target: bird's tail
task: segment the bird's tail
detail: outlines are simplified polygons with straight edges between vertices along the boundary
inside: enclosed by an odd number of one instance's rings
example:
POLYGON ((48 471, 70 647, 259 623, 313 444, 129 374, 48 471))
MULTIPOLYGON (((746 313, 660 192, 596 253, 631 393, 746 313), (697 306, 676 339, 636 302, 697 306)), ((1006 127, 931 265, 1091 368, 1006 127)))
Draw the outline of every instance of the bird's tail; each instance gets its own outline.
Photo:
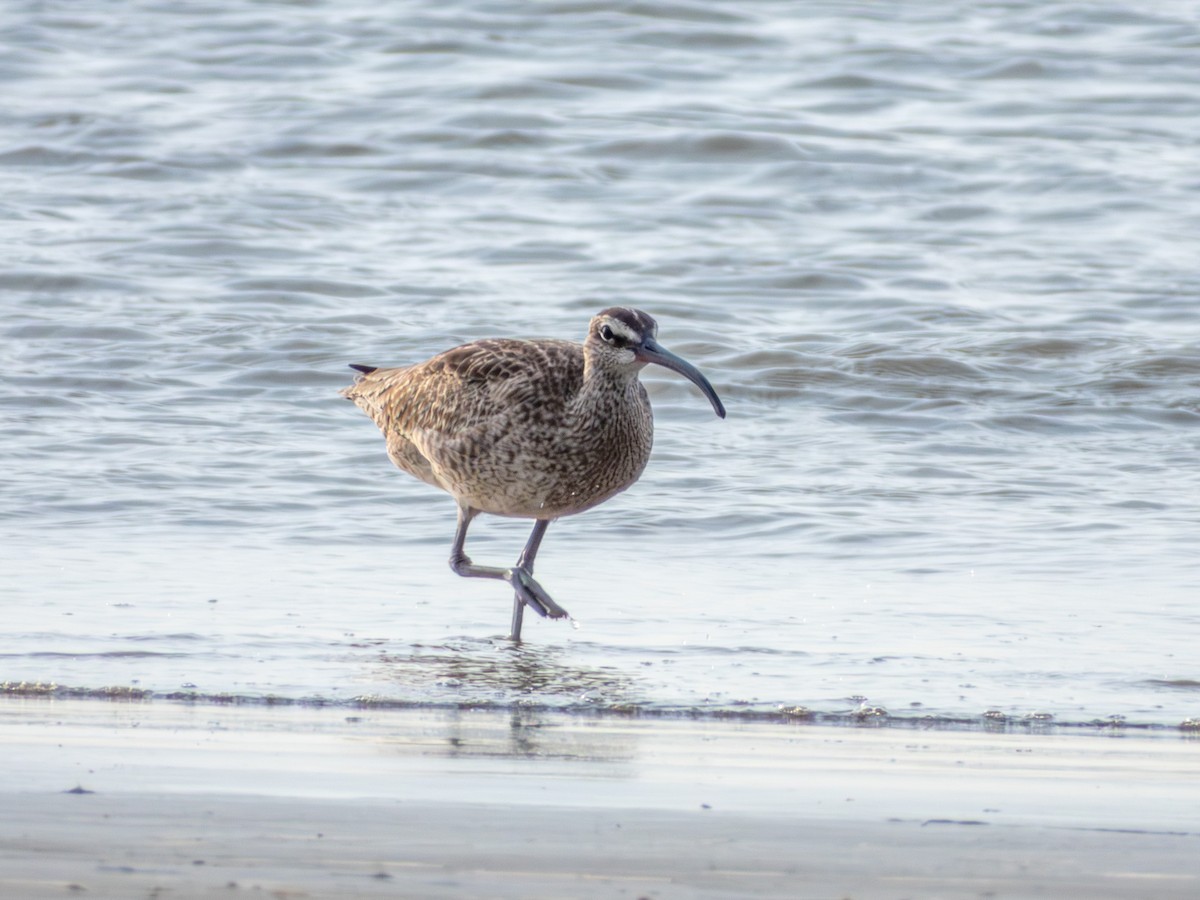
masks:
POLYGON ((362 374, 356 376, 355 383, 341 390, 339 394, 344 397, 353 401, 356 400, 356 389, 365 377, 376 371, 378 367, 360 364, 350 364, 351 368, 362 374))

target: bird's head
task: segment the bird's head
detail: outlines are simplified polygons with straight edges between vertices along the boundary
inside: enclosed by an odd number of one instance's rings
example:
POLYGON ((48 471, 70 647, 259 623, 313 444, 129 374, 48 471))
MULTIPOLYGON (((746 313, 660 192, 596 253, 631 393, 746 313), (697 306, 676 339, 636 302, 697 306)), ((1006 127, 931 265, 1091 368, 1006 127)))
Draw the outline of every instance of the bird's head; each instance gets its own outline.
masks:
POLYGON ((697 385, 709 400, 718 417, 725 418, 725 409, 711 384, 699 370, 685 360, 657 344, 658 324, 649 314, 636 309, 614 306, 592 317, 585 346, 588 356, 602 368, 615 371, 625 370, 634 374, 649 363, 658 364, 681 374, 697 385))

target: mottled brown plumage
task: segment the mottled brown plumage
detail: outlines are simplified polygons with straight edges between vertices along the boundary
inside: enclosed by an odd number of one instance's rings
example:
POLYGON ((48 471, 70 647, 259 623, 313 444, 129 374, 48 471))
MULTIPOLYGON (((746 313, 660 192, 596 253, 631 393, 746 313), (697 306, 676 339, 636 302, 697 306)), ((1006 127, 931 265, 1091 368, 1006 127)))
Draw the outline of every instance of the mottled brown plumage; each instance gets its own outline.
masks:
POLYGON ((459 575, 508 579, 516 591, 512 637, 519 640, 522 608, 527 604, 544 616, 566 616, 532 577, 533 560, 548 521, 593 507, 631 486, 644 470, 652 446, 653 418, 648 397, 637 376, 651 361, 679 371, 699 386, 722 418, 725 411, 708 381, 689 364, 656 345, 657 325, 650 316, 637 310, 612 307, 592 319, 586 341, 486 339, 459 346, 413 366, 386 369, 356 366, 363 374, 341 393, 369 414, 386 437, 388 455, 399 468, 451 494, 459 505, 459 527, 450 564, 459 575), (474 566, 463 552, 467 525, 479 512, 538 520, 519 565, 511 570, 474 566))

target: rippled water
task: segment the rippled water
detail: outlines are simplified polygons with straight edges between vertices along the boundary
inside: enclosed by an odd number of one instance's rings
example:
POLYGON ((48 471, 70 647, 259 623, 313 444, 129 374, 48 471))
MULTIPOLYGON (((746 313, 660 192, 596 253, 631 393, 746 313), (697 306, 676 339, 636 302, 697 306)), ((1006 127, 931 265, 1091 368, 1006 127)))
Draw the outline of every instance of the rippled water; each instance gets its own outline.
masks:
MULTIPOLYGON (((809 4, 677 2, 231 3, 14 3, 0 30, 0 227, 4 232, 0 478, 0 681, 241 697, 736 712, 807 708, 823 715, 1094 719, 1173 725, 1200 712, 1200 328, 1197 19, 1186 3, 809 4), (731 412, 722 423, 684 380, 648 372, 659 427, 654 460, 636 488, 591 513, 550 527, 538 575, 581 625, 528 621, 523 648, 502 641, 511 602, 500 584, 457 580, 446 567, 454 513, 450 499, 390 468, 374 425, 336 394, 354 362, 402 364, 483 335, 581 337, 590 314, 610 304, 636 305, 659 317, 662 342, 706 371, 731 412)), ((476 561, 511 562, 528 526, 491 520, 472 533, 476 561)))

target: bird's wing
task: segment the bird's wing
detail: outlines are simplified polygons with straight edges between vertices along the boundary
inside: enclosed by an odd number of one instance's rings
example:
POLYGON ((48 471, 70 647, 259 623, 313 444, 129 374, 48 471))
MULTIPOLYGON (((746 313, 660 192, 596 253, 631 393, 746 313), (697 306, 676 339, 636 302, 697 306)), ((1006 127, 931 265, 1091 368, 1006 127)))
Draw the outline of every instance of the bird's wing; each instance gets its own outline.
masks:
POLYGON ((579 391, 583 377, 582 346, 566 341, 525 341, 502 339, 486 339, 459 346, 412 367, 375 369, 365 373, 342 393, 367 412, 385 433, 400 435, 420 446, 433 434, 444 440, 477 437, 488 431, 516 424, 524 416, 553 413, 579 391))

